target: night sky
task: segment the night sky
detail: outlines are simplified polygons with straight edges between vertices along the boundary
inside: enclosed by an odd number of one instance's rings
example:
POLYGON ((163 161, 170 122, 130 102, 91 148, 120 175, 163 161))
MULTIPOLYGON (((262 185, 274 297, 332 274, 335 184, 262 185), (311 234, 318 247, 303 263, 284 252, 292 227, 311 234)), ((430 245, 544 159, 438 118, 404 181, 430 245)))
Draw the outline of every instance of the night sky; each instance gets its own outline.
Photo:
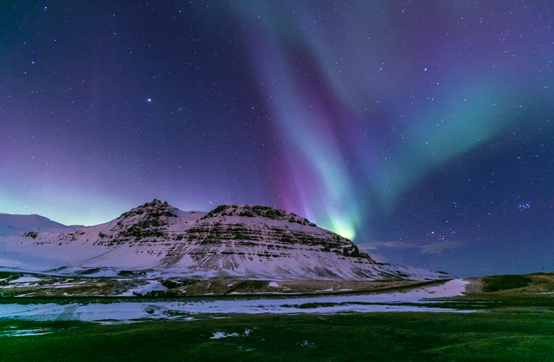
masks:
POLYGON ((157 197, 183 210, 210 210, 223 203, 271 205, 296 213, 353 240, 377 260, 448 271, 461 276, 554 271, 554 3, 550 1, 457 1, 322 1, 292 0, 160 1, 9 1, 0 6, 0 213, 39 214, 65 224, 96 224, 110 220, 130 209, 157 197))

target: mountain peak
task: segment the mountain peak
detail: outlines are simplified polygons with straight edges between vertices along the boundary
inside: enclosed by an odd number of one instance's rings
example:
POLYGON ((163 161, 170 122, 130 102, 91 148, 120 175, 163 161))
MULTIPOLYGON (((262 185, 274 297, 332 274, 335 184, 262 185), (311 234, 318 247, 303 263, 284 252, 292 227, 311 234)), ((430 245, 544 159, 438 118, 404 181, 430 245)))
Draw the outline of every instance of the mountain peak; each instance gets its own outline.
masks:
POLYGON ((250 217, 260 217, 274 220, 287 221, 291 223, 294 223, 316 227, 317 225, 302 217, 294 213, 285 211, 284 210, 268 206, 256 205, 247 205, 223 204, 212 210, 202 218, 199 220, 229 216, 250 217))
POLYGON ((165 202, 155 199, 153 201, 143 204, 124 213, 116 219, 117 223, 110 231, 112 236, 116 236, 121 238, 132 237, 140 238, 149 237, 159 237, 164 235, 164 229, 170 225, 174 224, 178 218, 178 209, 169 205, 166 200, 165 202))
POLYGON ((118 219, 123 219, 140 215, 145 215, 151 217, 158 217, 162 216, 169 217, 177 217, 176 212, 178 209, 168 204, 167 201, 162 202, 162 201, 155 199, 151 202, 148 202, 144 204, 130 210, 122 214, 118 219))

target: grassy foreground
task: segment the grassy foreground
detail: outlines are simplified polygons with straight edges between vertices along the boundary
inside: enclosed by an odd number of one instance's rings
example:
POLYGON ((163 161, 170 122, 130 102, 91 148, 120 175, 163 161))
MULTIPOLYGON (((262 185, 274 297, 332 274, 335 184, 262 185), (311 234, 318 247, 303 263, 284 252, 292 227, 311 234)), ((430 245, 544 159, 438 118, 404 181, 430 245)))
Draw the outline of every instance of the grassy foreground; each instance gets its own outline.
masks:
POLYGON ((0 358, 3 362, 16 361, 219 361, 450 361, 552 361, 554 357, 554 312, 550 311, 521 312, 511 311, 463 314, 449 313, 382 313, 327 315, 234 315, 224 319, 205 318, 193 321, 158 321, 121 325, 106 325, 72 322, 38 322, 0 321, 0 331, 41 328, 54 329, 55 333, 38 336, 16 337, 0 337, 0 358), (211 340, 216 332, 238 335, 211 340))

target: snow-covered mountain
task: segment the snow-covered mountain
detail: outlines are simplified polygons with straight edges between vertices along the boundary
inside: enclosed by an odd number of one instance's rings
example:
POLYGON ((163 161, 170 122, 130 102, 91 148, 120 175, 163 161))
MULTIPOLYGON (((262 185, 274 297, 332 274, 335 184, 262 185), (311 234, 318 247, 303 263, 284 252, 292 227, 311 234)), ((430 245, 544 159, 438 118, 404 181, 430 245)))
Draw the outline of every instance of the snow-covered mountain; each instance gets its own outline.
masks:
POLYGON ((16 236, 0 237, 0 266, 35 271, 55 270, 66 273, 98 268, 121 270, 151 270, 166 274, 193 278, 228 277, 273 280, 300 280, 321 279, 348 280, 404 279, 425 280, 451 279, 452 275, 441 272, 433 272, 409 267, 377 263, 366 254, 359 252, 355 244, 335 233, 319 228, 313 223, 295 214, 271 207, 257 206, 222 205, 207 213, 198 211, 184 212, 158 199, 130 210, 108 223, 90 227, 61 227, 56 225, 51 229, 39 229, 16 236))
POLYGON ((26 232, 41 229, 63 228, 67 227, 65 225, 55 222, 45 217, 33 214, 34 215, 16 215, 0 213, 0 236, 16 236, 26 232))

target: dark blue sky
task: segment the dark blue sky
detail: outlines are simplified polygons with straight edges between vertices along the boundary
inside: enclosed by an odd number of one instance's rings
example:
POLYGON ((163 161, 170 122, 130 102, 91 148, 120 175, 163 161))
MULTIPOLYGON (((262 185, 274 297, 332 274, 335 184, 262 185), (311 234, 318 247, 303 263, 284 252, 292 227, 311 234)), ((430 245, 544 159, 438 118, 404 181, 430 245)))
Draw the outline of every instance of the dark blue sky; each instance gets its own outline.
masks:
POLYGON ((157 197, 183 210, 209 210, 222 203, 273 205, 299 214, 354 241, 379 260, 450 271, 462 276, 554 270, 553 112, 554 6, 551 1, 256 1, 13 1, 0 7, 0 212, 43 215, 66 224, 96 224, 110 220, 131 208, 157 197))

